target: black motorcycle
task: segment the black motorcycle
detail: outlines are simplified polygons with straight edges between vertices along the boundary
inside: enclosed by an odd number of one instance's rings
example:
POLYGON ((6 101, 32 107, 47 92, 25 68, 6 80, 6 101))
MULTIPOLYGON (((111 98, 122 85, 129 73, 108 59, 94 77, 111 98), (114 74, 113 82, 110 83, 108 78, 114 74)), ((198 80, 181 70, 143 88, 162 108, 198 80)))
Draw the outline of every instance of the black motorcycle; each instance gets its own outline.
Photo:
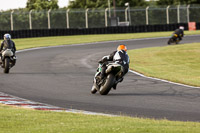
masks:
POLYGON ((2 58, 0 63, 2 68, 4 68, 4 73, 9 73, 10 68, 14 66, 16 62, 16 55, 15 57, 11 49, 6 49, 6 50, 2 52, 2 58))
POLYGON ((180 41, 180 40, 177 34, 173 34, 172 36, 168 41, 168 45, 170 45, 174 43, 174 44, 178 44, 180 41))
POLYGON ((111 89, 113 87, 119 82, 121 82, 123 80, 122 75, 123 73, 122 66, 118 64, 114 63, 107 63, 106 68, 105 75, 103 79, 100 78, 100 76, 102 69, 102 64, 99 64, 99 68, 98 66, 97 71, 94 78, 93 85, 91 91, 92 94, 95 94, 98 90, 101 95, 107 95, 111 89))

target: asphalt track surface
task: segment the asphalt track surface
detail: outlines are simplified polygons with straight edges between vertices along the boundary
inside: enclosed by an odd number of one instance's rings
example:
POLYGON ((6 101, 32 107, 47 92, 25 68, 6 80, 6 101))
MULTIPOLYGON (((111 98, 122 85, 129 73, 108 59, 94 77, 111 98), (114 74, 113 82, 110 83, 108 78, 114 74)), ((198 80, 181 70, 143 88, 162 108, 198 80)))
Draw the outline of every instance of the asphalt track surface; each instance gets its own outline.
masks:
MULTIPOLYGON (((120 115, 126 115, 135 117, 152 118, 161 119, 165 118, 170 120, 191 121, 200 121, 200 88, 194 88, 177 85, 157 80, 145 78, 129 72, 122 83, 118 84, 117 90, 111 90, 109 94, 105 96, 103 96, 98 93, 93 95, 90 92, 92 85, 93 79, 97 66, 97 62, 102 56, 107 55, 116 49, 119 44, 126 44, 129 49, 135 49, 147 47, 166 46, 167 38, 159 38, 155 39, 145 39, 127 40, 115 42, 108 42, 91 44, 79 45, 65 46, 32 50, 17 53, 18 58, 16 66, 10 70, 10 74, 3 74, 3 68, 0 74, 0 92, 1 92, 38 102, 49 104, 61 107, 97 112, 120 115)), ((200 42, 200 36, 189 36, 184 38, 180 45, 184 43, 195 42, 200 42)))

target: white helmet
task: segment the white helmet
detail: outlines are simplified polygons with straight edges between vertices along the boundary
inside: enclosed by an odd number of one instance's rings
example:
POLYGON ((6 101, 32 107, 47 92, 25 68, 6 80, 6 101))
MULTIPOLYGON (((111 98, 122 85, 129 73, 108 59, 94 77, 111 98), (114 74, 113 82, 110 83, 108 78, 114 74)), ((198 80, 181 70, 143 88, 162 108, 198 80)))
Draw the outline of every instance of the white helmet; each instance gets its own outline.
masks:
POLYGON ((11 39, 11 35, 7 33, 5 34, 4 35, 4 40, 10 40, 11 39))
POLYGON ((184 30, 184 28, 185 27, 181 26, 178 28, 184 30))

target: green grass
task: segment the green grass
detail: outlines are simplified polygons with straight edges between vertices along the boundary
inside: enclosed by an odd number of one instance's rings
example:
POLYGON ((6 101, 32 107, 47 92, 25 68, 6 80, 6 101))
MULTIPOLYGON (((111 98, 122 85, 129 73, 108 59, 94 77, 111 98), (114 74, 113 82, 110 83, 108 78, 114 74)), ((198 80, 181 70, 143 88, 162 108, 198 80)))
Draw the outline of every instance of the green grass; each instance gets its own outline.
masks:
POLYGON ((141 73, 148 76, 155 77, 172 81, 189 85, 198 86, 200 86, 200 43, 193 43, 191 44, 185 44, 168 46, 164 47, 148 48, 133 50, 131 50, 128 52, 130 56, 131 61, 130 65, 131 69, 132 69, 141 73))
POLYGON ((0 133, 28 133, 26 132, 35 133, 199 133, 200 129, 200 123, 190 122, 182 122, 174 121, 174 122, 166 120, 143 119, 139 118, 134 118, 122 116, 118 117, 100 116, 87 115, 70 113, 61 112, 39 111, 35 110, 23 109, 0 105, 0 133))
MULTIPOLYGON (((172 32, 172 31, 170 32, 163 32, 145 33, 138 33, 120 34, 115 34, 97 35, 92 35, 68 36, 63 36, 51 37, 33 38, 18 39, 14 39, 17 49, 24 49, 38 47, 54 46, 61 45, 75 44, 84 43, 99 42, 103 41, 118 40, 132 39, 141 38, 147 38, 158 37, 162 37, 171 36, 172 32)), ((187 35, 200 34, 200 31, 185 31, 186 36, 187 35)))

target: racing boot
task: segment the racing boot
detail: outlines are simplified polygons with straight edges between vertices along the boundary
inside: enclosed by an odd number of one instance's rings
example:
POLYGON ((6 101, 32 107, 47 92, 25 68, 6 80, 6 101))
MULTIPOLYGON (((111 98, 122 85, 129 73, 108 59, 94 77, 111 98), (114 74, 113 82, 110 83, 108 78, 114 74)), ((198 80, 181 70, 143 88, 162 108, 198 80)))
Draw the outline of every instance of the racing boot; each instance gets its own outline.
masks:
POLYGON ((117 83, 113 85, 113 89, 116 90, 117 84, 117 83))
POLYGON ((119 79, 118 78, 118 82, 122 82, 124 78, 123 77, 119 79))
POLYGON ((118 79, 116 83, 113 85, 113 88, 115 91, 118 83, 123 81, 123 77, 119 79, 118 79))
POLYGON ((6 68, 5 67, 4 63, 1 64, 2 68, 6 68))

